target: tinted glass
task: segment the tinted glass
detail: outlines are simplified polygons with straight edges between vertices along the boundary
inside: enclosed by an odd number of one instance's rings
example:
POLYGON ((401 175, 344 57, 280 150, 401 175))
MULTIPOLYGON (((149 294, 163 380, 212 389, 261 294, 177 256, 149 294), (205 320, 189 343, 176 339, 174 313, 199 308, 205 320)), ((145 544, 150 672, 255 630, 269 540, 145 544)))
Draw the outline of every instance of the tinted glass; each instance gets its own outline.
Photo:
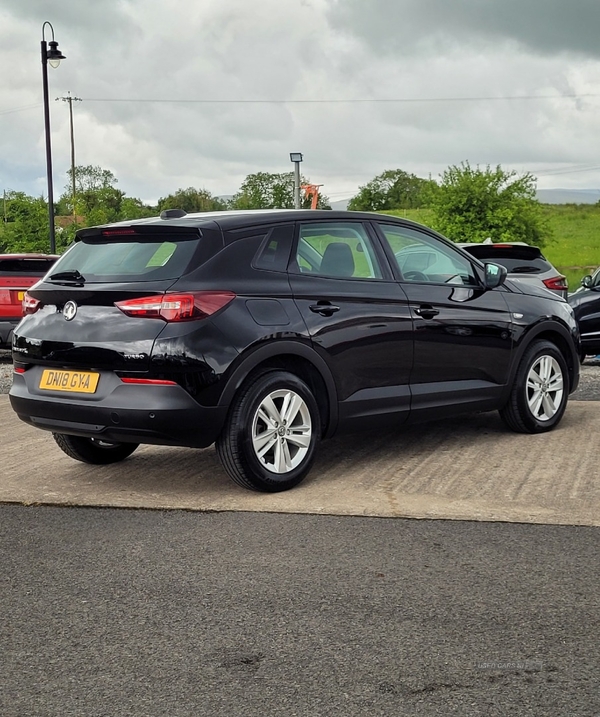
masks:
POLYGON ((267 270, 285 272, 288 264, 293 236, 293 225, 283 225, 285 226, 274 227, 268 234, 262 244, 253 263, 253 267, 267 270))
POLYGON ((43 276, 51 267, 55 261, 54 259, 25 259, 27 258, 15 259, 0 259, 0 275, 10 275, 15 274, 31 276, 43 276))
POLYGON ((427 234, 405 227, 382 224, 378 224, 389 244, 394 256, 403 281, 422 283, 447 283, 467 285, 479 285, 468 259, 442 242, 427 234))
POLYGON ((92 241, 82 240, 74 244, 54 266, 50 277, 60 272, 77 271, 83 275, 86 283, 103 282, 117 283, 149 281, 179 278, 185 271, 200 241, 196 234, 187 239, 177 237, 174 241, 162 234, 161 238, 138 240, 127 239, 122 241, 92 241))
POLYGON ((300 225, 299 238, 293 270, 314 275, 352 279, 381 278, 382 274, 373 246, 364 226, 360 223, 331 221, 326 223, 309 223, 300 225))

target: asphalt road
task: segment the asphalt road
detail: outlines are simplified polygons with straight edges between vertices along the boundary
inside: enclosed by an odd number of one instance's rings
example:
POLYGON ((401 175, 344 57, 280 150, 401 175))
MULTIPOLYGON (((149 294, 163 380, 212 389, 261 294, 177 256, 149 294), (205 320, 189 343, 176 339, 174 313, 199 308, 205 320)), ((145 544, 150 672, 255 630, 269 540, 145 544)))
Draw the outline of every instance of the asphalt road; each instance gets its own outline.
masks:
POLYGON ((600 530, 582 527, 238 513, 205 513, 10 506, 0 506, 0 572, 2 583, 0 713, 5 717, 131 716, 154 717, 302 715, 307 717, 383 715, 600 716, 600 648, 598 578, 600 571, 600 530))
MULTIPOLYGON (((255 716, 472 715, 535 715, 600 717, 600 623, 599 619, 600 529, 585 527, 257 513, 95 509, 0 505, 0 716, 5 717, 138 717, 255 716)), ((585 364, 577 400, 600 400, 600 362, 585 364)), ((8 355, 0 360, 0 393, 11 385, 8 355)))

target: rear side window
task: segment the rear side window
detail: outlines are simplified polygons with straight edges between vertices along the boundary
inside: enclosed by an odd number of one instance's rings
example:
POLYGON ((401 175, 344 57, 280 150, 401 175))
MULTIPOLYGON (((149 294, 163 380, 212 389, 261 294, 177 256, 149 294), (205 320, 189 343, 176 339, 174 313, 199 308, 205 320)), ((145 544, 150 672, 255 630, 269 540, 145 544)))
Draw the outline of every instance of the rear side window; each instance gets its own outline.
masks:
POLYGON ((286 271, 289 259, 293 236, 293 225, 285 225, 272 228, 264 239, 253 262, 255 268, 273 271, 284 272, 286 271))
POLYGON ((7 276, 15 275, 32 276, 42 276, 51 268, 56 259, 42 259, 38 258, 34 259, 20 258, 12 259, 0 260, 0 275, 7 276))
POLYGON ((197 234, 191 235, 189 239, 179 236, 173 239, 163 234, 159 237, 146 237, 135 241, 128 237, 123 240, 114 240, 84 239, 74 244, 54 266, 50 277, 61 272, 76 271, 82 274, 86 283, 103 282, 117 283, 126 282, 150 281, 179 278, 185 271, 200 241, 197 234))
POLYGON ((373 279, 382 277, 381 269, 372 243, 363 225, 359 223, 330 221, 325 223, 311 223, 301 224, 295 258, 290 270, 314 275, 350 279, 373 279))

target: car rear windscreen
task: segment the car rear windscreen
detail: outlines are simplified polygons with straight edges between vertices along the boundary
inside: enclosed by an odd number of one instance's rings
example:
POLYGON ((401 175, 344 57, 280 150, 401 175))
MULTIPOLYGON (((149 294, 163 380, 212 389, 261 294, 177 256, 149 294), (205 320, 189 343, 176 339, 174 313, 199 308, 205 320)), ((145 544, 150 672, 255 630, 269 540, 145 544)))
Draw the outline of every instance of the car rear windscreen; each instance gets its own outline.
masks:
POLYGON ((74 244, 55 265, 49 279, 68 278, 65 273, 78 272, 85 283, 123 283, 151 281, 179 278, 185 271, 192 258, 200 240, 198 232, 172 237, 166 234, 138 237, 134 238, 127 236, 116 238, 111 237, 104 240, 96 237, 83 239, 74 244))
POLYGON ((43 276, 51 268, 56 259, 43 259, 37 258, 33 259, 23 258, 11 258, 9 259, 0 259, 0 276, 7 276, 15 275, 26 276, 43 276))

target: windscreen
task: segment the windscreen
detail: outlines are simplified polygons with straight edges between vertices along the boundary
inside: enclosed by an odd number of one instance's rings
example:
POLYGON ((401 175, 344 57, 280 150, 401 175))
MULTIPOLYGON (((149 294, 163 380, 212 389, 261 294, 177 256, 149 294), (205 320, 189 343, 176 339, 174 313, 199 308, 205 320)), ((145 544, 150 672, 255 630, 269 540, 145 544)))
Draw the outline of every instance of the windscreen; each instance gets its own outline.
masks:
POLYGON ((197 233, 185 237, 179 236, 173 238, 166 235, 135 238, 129 236, 117 241, 113 238, 105 241, 96 237, 92 239, 84 239, 74 244, 54 266, 49 276, 51 280, 59 274, 68 279, 65 272, 77 272, 85 283, 124 283, 153 281, 179 278, 187 268, 200 240, 197 233))

